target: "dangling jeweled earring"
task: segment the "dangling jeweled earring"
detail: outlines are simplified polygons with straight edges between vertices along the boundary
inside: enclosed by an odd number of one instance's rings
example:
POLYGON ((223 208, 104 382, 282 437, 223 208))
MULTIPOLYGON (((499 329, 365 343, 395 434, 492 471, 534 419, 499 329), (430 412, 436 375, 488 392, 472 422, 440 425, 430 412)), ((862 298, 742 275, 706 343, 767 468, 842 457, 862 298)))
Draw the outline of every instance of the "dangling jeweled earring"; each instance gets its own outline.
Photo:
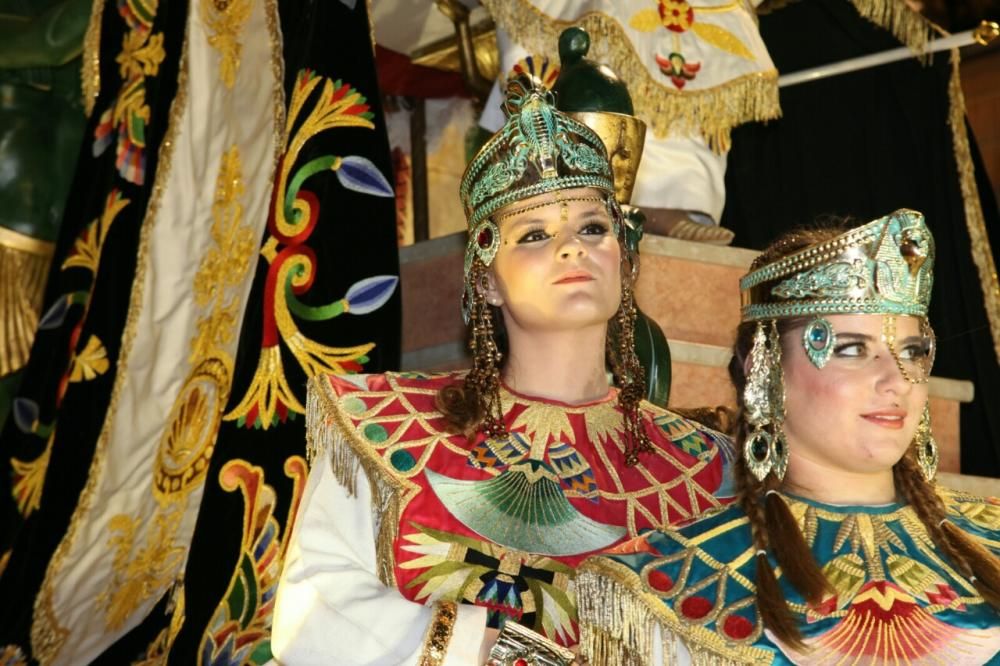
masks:
POLYGON ((924 409, 914 439, 914 444, 916 448, 916 454, 918 465, 925 480, 929 483, 934 480, 939 462, 939 455, 938 446, 932 432, 929 407, 929 403, 925 403, 924 409))
POLYGON ((758 481, 762 481, 772 471, 779 480, 783 478, 788 462, 788 449, 783 432, 784 410, 784 391, 781 364, 780 341, 775 321, 771 321, 769 326, 762 321, 757 323, 750 355, 750 369, 744 391, 745 418, 752 430, 744 444, 743 455, 748 468, 758 481))

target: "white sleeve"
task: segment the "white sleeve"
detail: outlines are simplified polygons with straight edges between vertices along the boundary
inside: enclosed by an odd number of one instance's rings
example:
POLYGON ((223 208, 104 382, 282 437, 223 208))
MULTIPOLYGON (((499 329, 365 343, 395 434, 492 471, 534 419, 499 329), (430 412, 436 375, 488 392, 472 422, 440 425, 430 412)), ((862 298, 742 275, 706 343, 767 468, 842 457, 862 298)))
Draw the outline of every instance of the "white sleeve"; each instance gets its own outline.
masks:
MULTIPOLYGON (((289 666, 323 664, 383 666, 401 664, 418 665, 436 609, 409 600, 397 590, 385 586, 376 575, 375 539, 369 483, 363 470, 357 473, 357 495, 351 496, 332 473, 329 451, 314 460, 286 556, 278 590, 272 628, 271 648, 277 662, 289 666)), ((486 608, 459 603, 443 666, 476 664, 486 625, 486 608)))

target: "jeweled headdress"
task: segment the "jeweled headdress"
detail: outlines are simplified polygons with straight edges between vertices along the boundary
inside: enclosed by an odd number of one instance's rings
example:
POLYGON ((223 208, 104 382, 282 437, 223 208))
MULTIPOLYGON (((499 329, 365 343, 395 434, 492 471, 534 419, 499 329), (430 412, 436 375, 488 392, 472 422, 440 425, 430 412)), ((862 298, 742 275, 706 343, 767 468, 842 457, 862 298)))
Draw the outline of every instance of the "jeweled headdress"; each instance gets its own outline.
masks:
POLYGON ((508 83, 504 108, 507 118, 505 124, 483 147, 471 161, 462 178, 460 196, 471 230, 502 207, 526 198, 555 190, 582 187, 593 187, 611 194, 614 190, 612 171, 604 145, 596 133, 586 126, 556 109, 553 94, 539 85, 531 77, 520 75, 511 79, 508 83))
MULTIPOLYGON (((469 164, 461 180, 460 197, 469 224, 469 238, 465 258, 465 278, 468 286, 472 263, 477 256, 485 267, 491 264, 500 243, 499 227, 491 216, 506 206, 536 195, 572 188, 592 187, 613 198, 614 190, 612 170, 604 144, 592 129, 556 109, 553 94, 528 74, 518 74, 508 81, 503 108, 507 116, 504 126, 490 138, 469 164)), ((465 317, 468 322, 468 309, 464 308, 465 317)))
POLYGON ((922 214, 911 210, 901 209, 830 240, 755 269, 741 279, 742 321, 748 321, 829 314, 876 314, 926 316, 933 279, 934 243, 922 214))
MULTIPOLYGON (((810 361, 821 370, 833 355, 837 339, 836 331, 824 315, 847 314, 883 315, 882 337, 905 379, 913 383, 927 382, 934 357, 934 336, 926 320, 933 281, 934 241, 921 213, 902 209, 835 237, 763 265, 756 262, 740 282, 743 322, 757 322, 743 395, 744 414, 749 430, 743 453, 748 469, 761 481, 773 470, 780 480, 787 466, 788 454, 782 427, 784 419, 784 390, 777 319, 806 318, 801 342, 810 361), (896 348, 896 316, 921 317, 922 347, 901 351, 896 348)), ((936 446, 930 433, 929 412, 926 408, 918 431, 917 459, 928 480, 933 477, 937 462, 936 446)))

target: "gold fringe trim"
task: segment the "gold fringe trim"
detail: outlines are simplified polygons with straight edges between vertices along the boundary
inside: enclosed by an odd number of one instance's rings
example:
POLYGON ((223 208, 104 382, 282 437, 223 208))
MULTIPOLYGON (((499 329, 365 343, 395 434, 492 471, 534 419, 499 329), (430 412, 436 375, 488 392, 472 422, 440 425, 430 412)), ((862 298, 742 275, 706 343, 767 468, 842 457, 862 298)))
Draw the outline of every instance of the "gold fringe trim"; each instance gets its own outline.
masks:
POLYGON ((356 496, 358 471, 363 470, 370 485, 375 537, 377 573, 380 580, 388 587, 397 588, 395 573, 395 543, 398 536, 402 509, 418 491, 419 487, 395 475, 382 456, 374 450, 371 444, 362 438, 348 416, 340 409, 338 397, 334 393, 325 374, 310 379, 307 391, 306 422, 307 439, 306 450, 310 467, 328 452, 333 473, 349 494, 356 496))
POLYGON ((937 34, 932 23, 912 8, 903 0, 850 0, 860 15, 864 18, 890 32, 903 44, 918 53, 923 52, 928 41, 937 34))
POLYGON ((84 36, 81 69, 81 87, 82 101, 86 116, 90 117, 100 91, 100 47, 101 27, 104 5, 104 0, 94 0, 91 9, 90 19, 84 36))
POLYGON ((5 236, 14 233, 0 227, 0 377, 16 372, 26 364, 35 335, 49 267, 54 249, 53 243, 36 242, 47 246, 47 252, 34 252, 4 242, 5 236))
POLYGON ((695 91, 678 91, 655 81, 635 50, 621 25, 613 18, 599 12, 590 12, 573 21, 553 19, 536 8, 526 0, 483 0, 497 26, 505 30, 530 52, 545 55, 558 63, 558 37, 565 28, 577 25, 587 30, 591 37, 589 57, 612 68, 621 79, 627 82, 637 116, 644 120, 657 138, 663 138, 670 134, 702 134, 714 150, 721 152, 729 149, 731 129, 746 122, 777 119, 781 116, 777 83, 778 73, 775 69, 747 74, 710 89, 695 91))
POLYGON ((602 557, 595 557, 584 562, 578 570, 576 580, 580 632, 581 636, 580 651, 592 663, 604 666, 645 666, 653 664, 653 636, 656 625, 660 628, 663 666, 681 663, 681 655, 687 651, 691 664, 698 666, 736 666, 749 663, 770 663, 773 657, 770 651, 750 645, 737 645, 702 626, 682 622, 658 596, 648 591, 638 575, 626 566, 602 557))
POLYGON ((165 132, 158 150, 158 163, 153 186, 140 231, 136 269, 129 300, 128 309, 111 396, 88 472, 88 478, 66 532, 49 562, 41 588, 34 601, 33 618, 30 635, 33 657, 43 664, 53 662, 62 648, 69 631, 59 625, 55 604, 55 583, 65 560, 73 548, 80 524, 90 512, 106 457, 112 426, 122 391, 128 376, 128 365, 144 300, 144 282, 148 264, 149 247, 163 192, 172 164, 173 149, 187 100, 188 90, 188 27, 186 23, 182 41, 176 93, 171 103, 165 132))
POLYGON ((952 133, 954 154, 959 174, 959 179, 971 249, 972 259, 976 267, 982 289, 984 304, 997 358, 1000 362, 1000 285, 991 247, 988 237, 974 170, 966 123, 966 110, 960 76, 960 56, 957 48, 951 51, 952 72, 949 83, 949 96, 950 106, 949 123, 952 133))

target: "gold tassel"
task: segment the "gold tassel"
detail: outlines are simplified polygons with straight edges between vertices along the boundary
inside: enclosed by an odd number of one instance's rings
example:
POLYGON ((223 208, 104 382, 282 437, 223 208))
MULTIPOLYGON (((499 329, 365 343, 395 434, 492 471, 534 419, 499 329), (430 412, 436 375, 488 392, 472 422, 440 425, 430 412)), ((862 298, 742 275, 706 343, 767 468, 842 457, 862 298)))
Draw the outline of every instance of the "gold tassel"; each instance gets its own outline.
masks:
POLYGON ((576 21, 555 20, 537 9, 526 0, 484 1, 497 25, 508 32, 531 53, 543 55, 558 63, 557 47, 559 34, 567 27, 577 25, 587 30, 591 37, 590 58, 613 69, 623 81, 627 81, 636 115, 644 121, 656 137, 663 138, 670 134, 701 134, 717 153, 729 149, 731 129, 743 123, 775 119, 781 116, 777 83, 778 73, 775 69, 747 74, 714 88, 695 91, 679 91, 657 82, 637 55, 623 28, 615 19, 600 12, 589 12, 576 21))
POLYGON ((53 243, 35 239, 0 226, 0 377, 16 372, 26 364, 36 332, 49 267, 54 249, 53 243))
POLYGON ((400 497, 403 489, 380 455, 358 435, 356 428, 342 411, 325 375, 319 375, 310 379, 307 391, 306 418, 306 454, 310 467, 328 452, 333 475, 352 497, 357 495, 357 477, 359 470, 363 470, 369 483, 371 494, 372 512, 375 522, 377 575, 387 587, 396 587, 394 546, 398 535, 401 504, 400 497))
POLYGON ((918 53, 923 51, 928 41, 936 34, 933 24, 912 8, 903 0, 850 0, 861 16, 871 22, 892 33, 900 42, 918 53))
POLYGON ((659 663, 665 666, 676 664, 694 664, 698 666, 736 666, 749 663, 769 663, 773 655, 767 649, 734 642, 698 623, 687 623, 678 618, 659 596, 649 590, 637 574, 626 566, 602 557, 595 557, 584 562, 577 571, 576 588, 582 653, 591 663, 612 666, 643 666, 654 664, 653 635, 656 626, 661 631, 661 656, 659 663))
POLYGON ((640 666, 651 664, 654 618, 650 609, 628 588, 606 575, 590 568, 578 570, 575 583, 580 623, 581 651, 591 663, 609 666, 640 666))
POLYGON ((951 53, 952 72, 949 83, 949 95, 950 107, 949 122, 952 133, 954 154, 958 170, 966 223, 970 239, 971 253, 979 278, 996 357, 1000 362, 1000 284, 987 232, 975 175, 966 124, 966 111, 960 76, 960 57, 958 49, 953 49, 951 53))

